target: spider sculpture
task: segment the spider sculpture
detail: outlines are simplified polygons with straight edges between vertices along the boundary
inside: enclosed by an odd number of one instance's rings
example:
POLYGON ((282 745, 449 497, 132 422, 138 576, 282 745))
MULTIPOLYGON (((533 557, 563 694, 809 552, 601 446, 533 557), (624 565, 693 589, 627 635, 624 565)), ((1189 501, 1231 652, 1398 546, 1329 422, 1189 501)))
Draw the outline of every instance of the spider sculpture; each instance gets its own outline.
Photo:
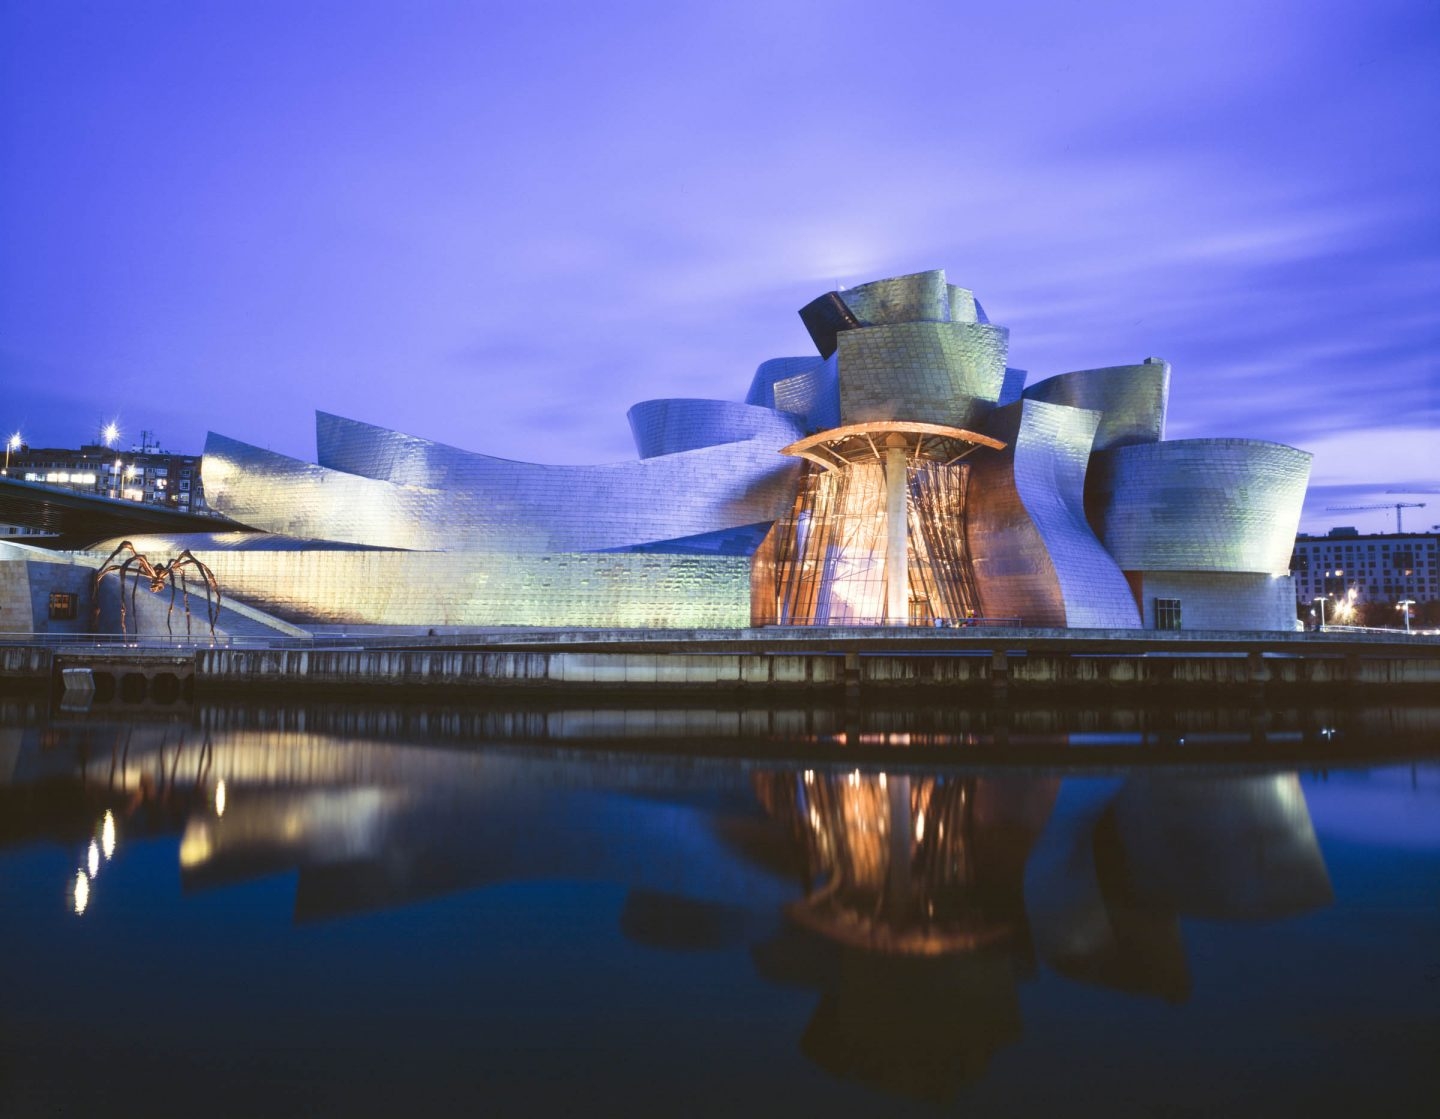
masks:
POLYGON ((187 548, 168 562, 153 566, 146 556, 138 552, 130 540, 124 540, 110 555, 93 577, 91 591, 93 607, 92 629, 98 629, 100 607, 99 588, 104 576, 117 571, 120 585, 120 626, 122 636, 127 634, 126 621, 126 576, 134 575, 130 590, 130 613, 135 615, 135 598, 142 579, 147 580, 152 593, 160 593, 168 582, 170 589, 170 604, 166 614, 167 631, 173 635, 172 617, 174 611, 178 577, 186 623, 187 637, 191 632, 191 617, 188 581, 185 568, 193 567, 203 579, 206 595, 207 615, 212 641, 220 610, 221 599, 218 583, 210 568, 194 556, 187 548), (129 555, 122 559, 116 559, 127 551, 129 555))

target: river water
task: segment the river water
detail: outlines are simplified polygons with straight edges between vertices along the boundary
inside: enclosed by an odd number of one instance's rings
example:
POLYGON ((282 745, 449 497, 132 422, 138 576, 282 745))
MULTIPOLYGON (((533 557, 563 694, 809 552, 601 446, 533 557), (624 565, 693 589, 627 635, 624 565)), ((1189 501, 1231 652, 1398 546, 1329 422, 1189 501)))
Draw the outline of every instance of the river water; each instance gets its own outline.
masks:
POLYGON ((189 1115, 1404 1115, 1431 1112, 1440 1080, 1440 709, 1422 706, 1324 711, 930 711, 249 707, 67 714, 7 701, 0 711, 0 1115, 189 1115))

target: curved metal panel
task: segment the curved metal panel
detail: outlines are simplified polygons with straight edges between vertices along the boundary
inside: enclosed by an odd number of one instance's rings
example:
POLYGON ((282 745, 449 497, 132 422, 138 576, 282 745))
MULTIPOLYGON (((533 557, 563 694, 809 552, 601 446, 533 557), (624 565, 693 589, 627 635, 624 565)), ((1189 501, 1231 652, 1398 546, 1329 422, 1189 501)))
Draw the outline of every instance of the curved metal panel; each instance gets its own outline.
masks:
POLYGON ((1094 455, 1086 495, 1088 517, 1110 553, 1125 570, 1287 573, 1309 473, 1311 454, 1284 445, 1245 439, 1193 439, 1118 447, 1094 455))
POLYGON ((998 402, 1001 406, 1013 403, 1023 397, 1028 370, 1006 367, 998 402))
POLYGON ((758 366, 745 399, 745 404, 791 411, 798 410, 782 405, 777 399, 775 389, 777 383, 815 371, 825 364, 826 359, 818 356, 803 356, 799 357, 781 357, 766 360, 758 366))
POLYGON ((813 432, 839 425, 839 401, 838 362, 833 354, 827 358, 778 358, 762 363, 756 373, 746 400, 747 404, 769 407, 801 417, 806 431, 813 432))
POLYGON ((979 322, 975 297, 970 289, 954 285, 947 285, 949 308, 949 320, 955 322, 979 322))
POLYGON ((798 465, 777 452, 789 437, 765 436, 650 459, 595 466, 555 466, 500 460, 324 413, 317 415, 317 441, 323 466, 306 463, 212 434, 206 448, 207 490, 213 473, 219 488, 210 501, 221 509, 247 509, 260 520, 256 527, 288 535, 420 550, 591 551, 686 537, 775 520, 792 502, 798 465))
POLYGON ((405 487, 337 471, 268 451, 212 432, 207 437, 203 465, 208 490, 217 509, 245 509, 257 518, 255 528, 286 536, 379 545, 387 548, 433 550, 443 546, 443 527, 448 519, 444 493, 436 488, 405 487))
POLYGON ((719 400, 672 398, 646 401, 635 404, 627 414, 640 458, 646 459, 755 438, 771 438, 787 442, 804 433, 803 424, 797 416, 770 408, 719 400))
POLYGON ((924 321, 947 322, 952 320, 950 290, 943 270, 933 270, 870 282, 839 292, 840 297, 862 326, 924 321))
POLYGON ((979 323, 904 322, 847 331, 838 337, 841 424, 883 420, 911 420, 964 428, 975 427, 999 399, 1005 375, 1008 329, 979 323))
POLYGON ((1102 417, 1095 439, 1095 452, 1137 443, 1154 443, 1163 440, 1171 370, 1169 363, 1153 359, 1141 364, 1069 372, 1046 379, 1024 390, 1024 398, 1100 412, 1102 417))
POLYGON ((1020 617, 1025 625, 1100 628, 1139 628, 1139 613, 1124 575, 1101 545, 1086 521, 1083 501, 1085 470, 1099 416, 1093 412, 1025 400, 995 412, 985 431, 1011 444, 1006 451, 975 454, 971 459, 973 475, 967 514, 969 545, 983 611, 989 617, 1020 617))
POLYGON ((834 354, 814 370, 775 382, 774 393, 777 409, 801 415, 808 433, 839 425, 840 419, 838 358, 834 354))

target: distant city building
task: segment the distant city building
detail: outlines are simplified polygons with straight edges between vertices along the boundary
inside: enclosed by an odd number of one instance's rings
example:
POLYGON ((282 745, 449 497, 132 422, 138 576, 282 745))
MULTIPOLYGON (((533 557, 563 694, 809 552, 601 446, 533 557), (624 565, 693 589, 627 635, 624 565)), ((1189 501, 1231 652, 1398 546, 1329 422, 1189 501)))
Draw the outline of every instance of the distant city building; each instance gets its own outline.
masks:
POLYGON ((1336 601, 1346 600, 1358 604, 1394 604, 1407 599, 1419 605, 1440 600, 1440 532, 1361 534, 1353 527, 1336 527, 1324 536, 1300 535, 1296 539, 1290 567, 1295 577, 1297 602, 1308 605, 1325 596, 1336 601))
MULTIPOLYGON (((215 433, 206 442, 204 470, 209 501, 235 531, 111 532, 81 553, 93 564, 127 538, 156 563, 187 550, 215 571, 234 625, 272 618, 277 627, 334 624, 687 628, 851 624, 1256 630, 1292 629, 1297 593, 1288 569, 1311 457, 1291 447, 1246 439, 1164 440, 1171 367, 1161 360, 1060 374, 1027 387, 1025 372, 1008 366, 1008 329, 991 323, 974 295, 934 270, 826 293, 799 311, 818 353, 761 363, 744 401, 665 399, 637 403, 628 413, 639 459, 601 466, 553 466, 503 460, 325 413, 317 414, 317 462, 305 462, 215 433)), ((125 472, 96 459, 95 486, 127 492, 125 472)), ((34 472, 75 473, 57 461, 34 472)), ((67 510, 70 535, 82 512, 67 510)))
POLYGON ((84 444, 77 449, 33 448, 23 443, 7 452, 4 474, 17 480, 60 488, 75 492, 162 506, 182 511, 204 510, 206 506, 202 482, 200 456, 175 454, 162 449, 146 431, 140 445, 124 451, 99 443, 84 444))

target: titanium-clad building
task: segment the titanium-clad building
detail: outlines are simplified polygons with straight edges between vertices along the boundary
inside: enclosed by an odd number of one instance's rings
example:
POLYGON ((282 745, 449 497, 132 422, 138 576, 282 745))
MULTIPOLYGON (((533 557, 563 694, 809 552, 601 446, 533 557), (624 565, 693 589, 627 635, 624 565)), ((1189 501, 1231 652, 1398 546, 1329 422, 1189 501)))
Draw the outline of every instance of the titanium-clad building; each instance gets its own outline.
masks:
POLYGON ((227 598, 292 625, 742 627, 771 624, 1007 625, 1094 628, 1289 629, 1295 617, 1289 563, 1310 457, 1292 448, 1246 440, 1164 440, 1171 367, 1160 361, 1064 373, 1025 387, 1026 373, 1008 366, 1008 330, 991 322, 975 296, 934 270, 827 293, 799 311, 818 353, 762 362, 743 401, 672 399, 641 402, 628 412, 638 458, 598 466, 554 466, 504 460, 333 415, 318 414, 316 462, 301 462, 219 434, 208 438, 202 470, 210 506, 252 532, 134 538, 132 544, 155 561, 187 550, 212 569, 227 598))

